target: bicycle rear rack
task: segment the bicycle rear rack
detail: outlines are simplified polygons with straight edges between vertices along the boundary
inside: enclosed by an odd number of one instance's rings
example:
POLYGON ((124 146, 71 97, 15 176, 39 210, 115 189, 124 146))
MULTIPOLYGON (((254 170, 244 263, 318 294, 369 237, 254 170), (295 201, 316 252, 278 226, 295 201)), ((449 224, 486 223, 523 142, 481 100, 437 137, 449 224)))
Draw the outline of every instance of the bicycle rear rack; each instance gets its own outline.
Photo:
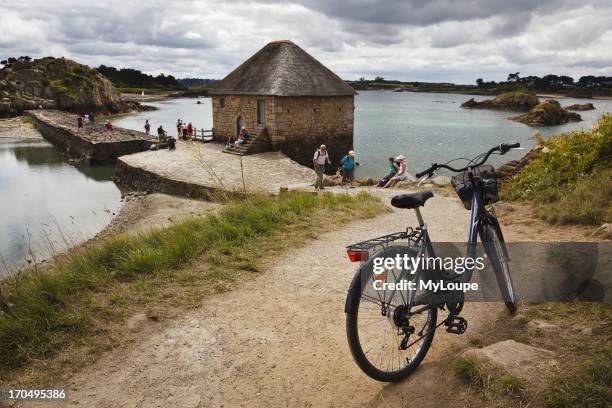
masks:
POLYGON ((421 232, 420 226, 415 228, 409 227, 404 231, 398 232, 363 241, 346 246, 347 252, 365 252, 371 254, 380 250, 384 250, 388 247, 390 243, 398 241, 406 241, 407 246, 412 246, 418 243, 421 232))

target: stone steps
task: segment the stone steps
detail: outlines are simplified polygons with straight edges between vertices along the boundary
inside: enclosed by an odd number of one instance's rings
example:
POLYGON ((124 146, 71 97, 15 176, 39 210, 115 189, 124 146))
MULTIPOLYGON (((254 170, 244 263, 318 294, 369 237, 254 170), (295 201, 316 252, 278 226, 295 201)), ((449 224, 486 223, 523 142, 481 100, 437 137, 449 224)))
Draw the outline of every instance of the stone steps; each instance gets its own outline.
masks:
POLYGON ((237 148, 230 150, 225 150, 222 152, 238 155, 243 155, 254 154, 263 152, 271 150, 270 142, 267 139, 267 135, 264 130, 257 138, 252 138, 244 143, 237 148))

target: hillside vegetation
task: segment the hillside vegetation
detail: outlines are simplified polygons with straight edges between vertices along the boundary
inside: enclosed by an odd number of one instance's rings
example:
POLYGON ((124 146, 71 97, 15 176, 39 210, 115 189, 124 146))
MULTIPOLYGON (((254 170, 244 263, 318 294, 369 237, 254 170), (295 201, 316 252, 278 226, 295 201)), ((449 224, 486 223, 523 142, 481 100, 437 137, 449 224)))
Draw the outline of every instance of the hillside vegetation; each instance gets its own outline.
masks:
POLYGON ((590 131, 575 131, 557 135, 545 140, 538 136, 538 143, 544 146, 544 151, 511 180, 504 182, 501 193, 504 199, 532 201, 536 206, 536 215, 551 222, 560 223, 593 225, 612 221, 612 114, 603 114, 590 131))

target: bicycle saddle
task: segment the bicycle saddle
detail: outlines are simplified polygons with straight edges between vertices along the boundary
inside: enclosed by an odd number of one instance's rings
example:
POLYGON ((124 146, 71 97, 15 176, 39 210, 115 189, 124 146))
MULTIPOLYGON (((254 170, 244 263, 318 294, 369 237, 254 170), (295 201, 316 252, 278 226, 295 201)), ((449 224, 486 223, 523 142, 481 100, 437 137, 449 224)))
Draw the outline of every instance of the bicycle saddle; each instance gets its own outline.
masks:
POLYGON ((402 194, 394 196, 391 201, 391 205, 397 208, 408 209, 413 209, 424 205, 426 201, 434 195, 432 191, 427 190, 419 192, 407 194, 402 194))

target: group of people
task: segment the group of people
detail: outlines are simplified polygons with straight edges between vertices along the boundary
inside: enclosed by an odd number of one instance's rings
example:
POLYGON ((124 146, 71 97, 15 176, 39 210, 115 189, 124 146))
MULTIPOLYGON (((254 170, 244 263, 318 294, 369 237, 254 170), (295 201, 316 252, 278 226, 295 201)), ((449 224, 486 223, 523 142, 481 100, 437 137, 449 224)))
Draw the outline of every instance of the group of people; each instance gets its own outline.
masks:
POLYGON ((191 122, 186 123, 182 121, 183 120, 179 118, 176 125, 177 131, 177 135, 179 139, 182 138, 183 140, 187 140, 192 138, 194 132, 194 128, 191 122))
MULTIPOLYGON (((389 172, 378 182, 378 187, 387 188, 392 187, 407 179, 407 169, 405 157, 402 155, 389 158, 389 172)), ((322 145, 315 151, 312 162, 316 174, 315 185, 315 190, 324 190, 324 178, 326 166, 331 166, 332 162, 328 151, 326 145, 322 145)), ((355 158, 355 152, 352 150, 342 157, 338 171, 341 176, 341 186, 347 185, 352 188, 355 174, 355 168, 360 165, 355 158)))
POLYGON ((401 181, 405 181, 407 177, 406 166, 406 161, 404 155, 400 155, 396 157, 389 157, 389 170, 388 174, 381 179, 378 184, 378 187, 387 188, 392 187, 396 185, 401 181))
POLYGON ((236 139, 234 140, 230 137, 227 142, 226 141, 225 147, 227 150, 231 150, 235 149, 244 144, 249 140, 251 136, 250 135, 247 131, 245 127, 243 126, 240 131, 236 139))
POLYGON ((77 118, 77 125, 79 129, 84 127, 84 126, 89 124, 93 127, 95 123, 94 122, 94 115, 95 114, 91 113, 90 114, 80 115, 77 118))
MULTIPOLYGON (((315 152, 312 162, 316 174, 315 185, 315 190, 324 190, 324 180, 325 168, 327 165, 331 165, 331 160, 326 145, 322 144, 315 152)), ((353 187, 353 183, 356 165, 357 166, 361 165, 355 160, 355 152, 352 150, 342 157, 338 171, 341 176, 341 185, 343 188, 346 183, 351 188, 353 187)))

